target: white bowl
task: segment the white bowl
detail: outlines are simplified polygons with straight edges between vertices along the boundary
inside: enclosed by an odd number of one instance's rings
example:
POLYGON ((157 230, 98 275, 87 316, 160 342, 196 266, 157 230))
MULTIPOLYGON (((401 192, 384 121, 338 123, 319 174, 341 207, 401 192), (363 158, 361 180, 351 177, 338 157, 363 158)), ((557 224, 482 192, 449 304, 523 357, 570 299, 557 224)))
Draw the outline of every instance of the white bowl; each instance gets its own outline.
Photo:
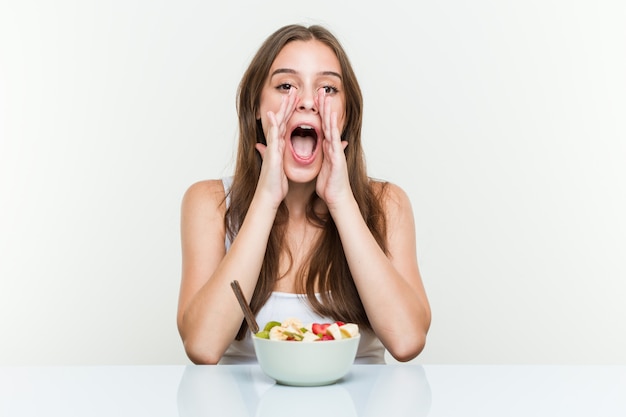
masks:
POLYGON ((289 341, 279 341, 260 338, 252 336, 257 358, 262 371, 280 384, 296 386, 319 386, 333 384, 348 373, 355 359, 361 335, 352 338, 337 340, 305 342, 289 341))

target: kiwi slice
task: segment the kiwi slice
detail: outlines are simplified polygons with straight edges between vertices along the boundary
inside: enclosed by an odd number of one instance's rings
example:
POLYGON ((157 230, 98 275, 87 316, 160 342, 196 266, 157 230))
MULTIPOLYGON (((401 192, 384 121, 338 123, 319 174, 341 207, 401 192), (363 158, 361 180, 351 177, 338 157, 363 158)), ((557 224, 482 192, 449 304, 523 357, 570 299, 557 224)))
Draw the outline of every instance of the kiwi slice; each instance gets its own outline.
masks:
POLYGON ((276 321, 271 321, 267 323, 264 328, 263 331, 265 331, 269 332, 272 328, 276 326, 280 326, 281 324, 280 322, 276 321))

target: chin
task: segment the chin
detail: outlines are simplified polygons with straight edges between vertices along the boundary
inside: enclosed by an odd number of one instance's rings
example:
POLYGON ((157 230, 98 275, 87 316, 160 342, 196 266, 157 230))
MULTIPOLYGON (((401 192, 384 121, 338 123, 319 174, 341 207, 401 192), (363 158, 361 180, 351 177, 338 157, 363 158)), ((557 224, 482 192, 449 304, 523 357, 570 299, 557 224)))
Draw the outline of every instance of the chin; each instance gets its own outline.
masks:
POLYGON ((315 181, 320 171, 321 166, 309 165, 305 167, 299 166, 298 167, 288 166, 285 167, 285 173, 289 181, 293 183, 303 184, 307 184, 315 181))

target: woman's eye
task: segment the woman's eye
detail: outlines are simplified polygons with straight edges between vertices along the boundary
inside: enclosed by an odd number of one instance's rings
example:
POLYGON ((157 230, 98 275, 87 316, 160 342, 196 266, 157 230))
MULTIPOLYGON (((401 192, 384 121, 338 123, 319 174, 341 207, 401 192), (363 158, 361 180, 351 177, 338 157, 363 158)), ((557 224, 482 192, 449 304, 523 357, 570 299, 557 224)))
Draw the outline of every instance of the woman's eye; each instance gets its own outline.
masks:
POLYGON ((338 92, 338 90, 336 87, 330 86, 324 86, 320 88, 323 89, 324 93, 327 94, 333 94, 338 92))
POLYGON ((287 83, 283 83, 278 86, 277 89, 287 91, 291 90, 293 87, 293 85, 287 83))

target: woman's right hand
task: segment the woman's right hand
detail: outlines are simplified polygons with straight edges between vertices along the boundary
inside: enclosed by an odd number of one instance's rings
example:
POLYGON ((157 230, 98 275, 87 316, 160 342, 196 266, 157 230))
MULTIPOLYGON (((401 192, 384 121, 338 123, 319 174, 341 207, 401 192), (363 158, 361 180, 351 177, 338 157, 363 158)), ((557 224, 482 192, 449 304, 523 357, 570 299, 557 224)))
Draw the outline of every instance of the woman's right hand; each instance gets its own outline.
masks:
POLYGON ((266 139, 267 145, 257 143, 256 148, 259 152, 263 161, 260 174, 259 181, 257 185, 257 193, 263 192, 270 197, 275 208, 277 208, 285 197, 288 190, 288 182, 283 167, 284 152, 286 147, 286 124, 292 115, 296 107, 298 97, 293 88, 281 101, 281 105, 277 113, 268 110, 267 115, 269 122, 269 127, 266 133, 266 139))

